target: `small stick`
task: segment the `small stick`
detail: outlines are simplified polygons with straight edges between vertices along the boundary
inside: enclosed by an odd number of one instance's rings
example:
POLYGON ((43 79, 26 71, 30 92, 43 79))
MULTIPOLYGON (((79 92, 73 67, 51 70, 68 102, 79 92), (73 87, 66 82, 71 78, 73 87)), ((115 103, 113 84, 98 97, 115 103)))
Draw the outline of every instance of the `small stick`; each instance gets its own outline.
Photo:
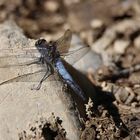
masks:
POLYGON ((128 77, 131 73, 140 71, 140 64, 137 64, 133 66, 122 70, 109 75, 104 75, 99 78, 99 81, 113 80, 117 80, 119 78, 128 77))

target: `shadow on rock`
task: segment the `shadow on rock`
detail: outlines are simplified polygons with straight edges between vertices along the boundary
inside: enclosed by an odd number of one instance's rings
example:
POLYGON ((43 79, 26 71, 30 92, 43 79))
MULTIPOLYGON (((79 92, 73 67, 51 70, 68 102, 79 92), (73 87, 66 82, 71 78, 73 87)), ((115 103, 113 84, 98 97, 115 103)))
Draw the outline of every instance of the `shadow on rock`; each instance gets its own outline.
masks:
POLYGON ((82 89, 84 91, 86 99, 87 99, 86 102, 83 102, 77 95, 73 93, 72 95, 73 97, 80 114, 80 116, 86 120, 87 119, 86 117, 85 104, 87 104, 89 98, 91 98, 94 104, 94 109, 93 107, 94 112, 98 115, 99 111, 98 110, 98 106, 101 105, 108 111, 109 115, 110 116, 112 117, 115 124, 117 128, 119 128, 122 134, 122 135, 126 137, 129 133, 129 131, 128 129, 123 122, 120 117, 120 115, 117 106, 116 107, 113 103, 114 100, 115 102, 115 96, 112 94, 114 93, 102 91, 102 89, 100 87, 93 85, 93 83, 84 75, 77 70, 75 69, 70 65, 66 62, 64 61, 65 66, 68 71, 72 76, 73 78, 82 89))

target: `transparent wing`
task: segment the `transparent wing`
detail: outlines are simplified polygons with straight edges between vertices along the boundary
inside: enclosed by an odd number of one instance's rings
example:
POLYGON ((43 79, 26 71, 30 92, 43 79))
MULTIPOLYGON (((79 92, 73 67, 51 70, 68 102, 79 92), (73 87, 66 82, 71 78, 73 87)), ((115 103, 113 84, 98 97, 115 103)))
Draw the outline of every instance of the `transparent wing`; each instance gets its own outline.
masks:
POLYGON ((45 72, 43 69, 43 67, 37 66, 38 65, 34 62, 37 62, 40 54, 37 51, 35 47, 31 47, 29 48, 5 48, 0 50, 0 74, 1 72, 0 85, 2 85, 8 83, 21 81, 22 82, 28 82, 32 81, 33 82, 40 81, 41 77, 43 77, 43 76, 45 72))
POLYGON ((83 42, 79 36, 75 34, 73 34, 72 38, 71 45, 67 53, 63 54, 60 55, 64 55, 66 60, 71 64, 73 65, 75 63, 80 60, 90 51, 90 47, 84 43, 83 42))
MULTIPOLYGON (((20 65, 28 64, 29 61, 29 63, 31 62, 32 64, 32 60, 35 59, 39 59, 40 55, 40 54, 36 48, 37 47, 30 47, 28 48, 17 48, 13 49, 15 48, 4 49, 0 50, 0 67, 4 67, 20 65), (20 62, 15 64, 13 63, 16 58, 17 58, 19 62, 20 60, 20 62), (3 61, 9 61, 9 64, 8 65, 4 65, 7 64, 3 61), (24 59, 26 61, 28 58, 28 62, 26 63, 24 63, 24 59)), ((63 36, 56 41, 55 40, 58 49, 60 53, 61 54, 68 53, 69 47, 70 49, 70 44, 72 36, 72 32, 70 30, 66 30, 66 31, 63 36)))
MULTIPOLYGON (((21 66, 33 64, 33 63, 38 61, 40 57, 40 53, 38 51, 35 47, 36 46, 32 46, 32 47, 21 48, 5 49, 0 50, 0 68, 9 67, 21 66)), ((66 31, 63 36, 56 41, 56 44, 60 53, 61 56, 66 58, 70 64, 73 64, 79 60, 85 55, 86 55, 89 50, 89 48, 83 44, 78 36, 76 38, 74 34, 72 39, 72 32, 70 30, 66 30, 66 31), (72 40, 72 44, 70 48, 71 39, 72 40)))
POLYGON ((67 61, 71 63, 69 64, 73 64, 75 63, 79 60, 85 55, 87 54, 88 51, 89 53, 89 47, 85 46, 78 37, 74 35, 72 39, 72 34, 71 30, 68 29, 68 31, 67 29, 63 36, 56 41, 57 46, 60 53, 61 57, 65 57, 67 61))
MULTIPOLYGON (((9 68, 3 68, 1 69, 0 67, 0 72, 4 75, 1 75, 0 82, 0 86, 6 84, 14 82, 37 82, 37 86, 42 79, 46 73, 48 71, 44 68, 40 68, 34 69, 34 66, 32 71, 30 66, 29 69, 30 69, 29 71, 27 70, 28 68, 19 68, 19 67, 17 68, 11 67, 9 71, 9 68)), ((51 81, 55 81, 60 80, 53 74, 51 75, 45 80, 43 82, 51 81)), ((48 74, 50 73, 49 71, 48 74)))
POLYGON ((39 70, 32 73, 33 72, 24 74, 14 76, 10 78, 3 77, 5 78, 2 78, 1 76, 1 80, 0 85, 6 84, 14 82, 38 82, 41 77, 45 74, 45 72, 42 68, 42 70, 39 70))
POLYGON ((81 47, 83 48, 72 49, 74 48, 70 49, 69 53, 65 55, 64 59, 69 63, 72 65, 73 65, 80 60, 83 59, 86 54, 89 54, 87 53, 91 50, 90 49, 89 47, 81 47))
MULTIPOLYGON (((2 55, 4 56, 0 55, 0 68, 13 67, 22 66, 26 66, 30 65, 35 64, 37 63, 40 57, 40 53, 36 53, 35 50, 31 49, 33 50, 22 50, 22 52, 23 53, 19 53, 15 52, 7 54, 2 55)), ((87 47, 80 45, 76 45, 76 47, 71 47, 67 53, 62 53, 60 54, 61 56, 62 57, 71 64, 73 65, 75 63, 81 59, 88 53, 90 48, 88 47, 87 47)), ((20 52, 21 52, 21 50, 19 50, 20 52)), ((0 53, 1 54, 2 50, 0 53)))
POLYGON ((69 29, 67 30, 66 30, 63 36, 56 41, 56 44, 58 49, 60 53, 60 54, 65 53, 67 53, 70 47, 70 45, 72 37, 72 33, 69 29))
POLYGON ((0 68, 10 67, 29 65, 38 61, 40 57, 40 53, 37 51, 35 47, 33 48, 24 48, 16 49, 18 48, 13 49, 15 48, 11 49, 12 48, 8 49, 1 49, 0 52, 0 68))
MULTIPOLYGON (((39 63, 40 54, 35 47, 32 47, 28 48, 17 48, 13 49, 9 48, 5 49, 1 49, 0 54, 0 73, 2 74, 0 78, 0 85, 6 84, 13 82, 37 82, 39 83, 42 78, 45 74, 47 70, 46 65, 44 65, 41 63, 39 63)), ((50 77, 52 77, 51 79, 49 78, 47 80, 52 81, 55 79, 51 75, 50 77)))

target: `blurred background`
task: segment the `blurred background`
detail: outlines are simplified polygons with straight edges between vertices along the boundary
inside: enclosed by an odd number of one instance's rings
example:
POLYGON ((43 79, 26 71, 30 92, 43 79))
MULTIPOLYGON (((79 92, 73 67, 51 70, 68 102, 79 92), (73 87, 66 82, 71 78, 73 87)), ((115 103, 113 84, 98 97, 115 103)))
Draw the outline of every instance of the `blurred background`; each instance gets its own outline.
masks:
MULTIPOLYGON (((140 0, 0 0, 0 24, 7 20, 11 20, 15 21, 18 26, 22 29, 24 33, 28 38, 37 39, 41 37, 44 37, 48 39, 54 39, 60 37, 64 33, 66 29, 71 29, 75 36, 71 44, 79 44, 83 46, 88 46, 90 50, 86 52, 82 62, 79 61, 76 68, 86 73, 88 77, 94 85, 99 85, 105 91, 111 91, 115 95, 116 99, 114 103, 117 107, 124 123, 126 124, 130 131, 131 132, 135 132, 130 134, 130 139, 135 137, 138 139, 140 138, 140 114, 140 54, 140 0), (100 75, 107 75, 106 80, 105 78, 100 81, 98 79, 100 75), (133 133, 138 136, 134 137, 133 133)), ((100 131, 100 138, 106 139, 106 135, 108 137, 115 135, 112 139, 118 139, 122 137, 120 136, 126 137, 122 131, 118 134, 114 124, 107 117, 109 116, 104 108, 99 110, 101 115, 100 116, 104 118, 98 122, 98 119, 93 121, 94 117, 91 120, 91 126, 93 125, 97 127, 96 132, 98 133, 95 137, 99 135, 100 131), (102 132, 100 127, 98 128, 100 123, 102 127, 104 127, 102 132), (105 122, 104 120, 105 116, 107 118, 105 122), (110 123, 110 129, 108 126, 110 123)), ((89 128, 89 126, 85 126, 85 128, 89 128)), ((86 135, 86 129, 85 132, 86 135)))
POLYGON ((119 22, 125 20, 129 19, 133 19, 139 17, 140 11, 140 5, 138 0, 114 0, 112 1, 104 0, 52 0, 0 0, 0 23, 8 19, 13 19, 24 31, 27 36, 32 38, 36 38, 45 34, 49 34, 58 33, 65 30, 66 28, 70 28, 73 31, 79 32, 82 36, 84 38, 90 43, 91 43, 101 36, 108 26, 119 22))

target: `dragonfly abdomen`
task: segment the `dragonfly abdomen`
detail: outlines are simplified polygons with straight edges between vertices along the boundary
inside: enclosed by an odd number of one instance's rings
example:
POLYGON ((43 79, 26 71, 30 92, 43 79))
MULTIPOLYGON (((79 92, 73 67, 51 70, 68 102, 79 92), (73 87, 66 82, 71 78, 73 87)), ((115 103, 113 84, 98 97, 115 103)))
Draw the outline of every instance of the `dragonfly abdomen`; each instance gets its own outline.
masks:
POLYGON ((86 99, 84 96, 84 94, 81 88, 73 81, 71 81, 67 79, 66 82, 78 95, 79 96, 85 101, 86 99))
POLYGON ((75 93, 79 96, 85 101, 86 99, 82 90, 79 86, 73 79, 69 73, 68 73, 61 60, 62 59, 57 59, 56 64, 55 62, 55 66, 57 70, 57 71, 65 82, 73 89, 75 93))

